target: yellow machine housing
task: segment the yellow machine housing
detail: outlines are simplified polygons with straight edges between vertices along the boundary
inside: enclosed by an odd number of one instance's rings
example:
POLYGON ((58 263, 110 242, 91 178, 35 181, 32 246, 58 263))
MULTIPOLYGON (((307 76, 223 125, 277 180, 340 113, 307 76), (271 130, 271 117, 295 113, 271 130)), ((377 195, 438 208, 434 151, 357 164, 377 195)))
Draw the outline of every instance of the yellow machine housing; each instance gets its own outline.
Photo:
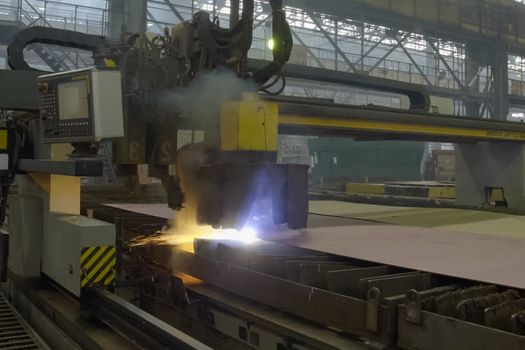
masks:
POLYGON ((277 104, 263 101, 253 100, 249 101, 237 101, 224 104, 221 110, 221 151, 248 151, 277 152, 278 146, 278 108, 277 104))

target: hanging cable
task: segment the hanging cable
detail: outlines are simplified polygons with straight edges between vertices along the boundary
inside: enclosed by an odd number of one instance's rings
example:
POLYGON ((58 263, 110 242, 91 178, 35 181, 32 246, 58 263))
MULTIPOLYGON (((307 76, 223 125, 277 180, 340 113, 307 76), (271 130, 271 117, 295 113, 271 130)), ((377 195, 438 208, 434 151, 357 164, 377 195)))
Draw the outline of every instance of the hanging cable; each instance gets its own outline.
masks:
POLYGON ((258 90, 262 92, 263 92, 269 95, 278 95, 282 93, 285 90, 286 86, 286 78, 282 72, 279 72, 276 76, 276 78, 270 83, 263 86, 258 90), (269 89, 277 84, 280 81, 282 81, 281 87, 276 91, 270 91, 269 89))
MULTIPOLYGON (((273 54, 273 61, 253 74, 253 78, 256 83, 262 86, 259 90, 271 94, 277 94, 285 90, 286 81, 281 71, 283 66, 288 62, 293 46, 293 39, 289 25, 286 19, 286 15, 283 6, 282 0, 270 0, 272 11, 272 34, 273 46, 272 50, 273 54), (275 75, 282 79, 282 87, 280 88, 278 93, 268 91, 268 86, 264 85, 264 84, 275 75)), ((268 84, 271 86, 275 85, 277 81, 268 84)))

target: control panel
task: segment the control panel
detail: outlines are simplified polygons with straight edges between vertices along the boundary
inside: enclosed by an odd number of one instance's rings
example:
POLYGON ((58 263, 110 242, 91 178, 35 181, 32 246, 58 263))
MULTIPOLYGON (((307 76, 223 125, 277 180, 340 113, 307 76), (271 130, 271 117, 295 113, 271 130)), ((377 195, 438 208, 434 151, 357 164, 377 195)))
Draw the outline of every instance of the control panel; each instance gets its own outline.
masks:
POLYGON ((112 139, 124 136, 121 82, 121 75, 118 68, 106 67, 94 67, 85 69, 45 75, 38 77, 41 100, 40 113, 42 141, 49 143, 76 143, 98 141, 105 139, 112 139))

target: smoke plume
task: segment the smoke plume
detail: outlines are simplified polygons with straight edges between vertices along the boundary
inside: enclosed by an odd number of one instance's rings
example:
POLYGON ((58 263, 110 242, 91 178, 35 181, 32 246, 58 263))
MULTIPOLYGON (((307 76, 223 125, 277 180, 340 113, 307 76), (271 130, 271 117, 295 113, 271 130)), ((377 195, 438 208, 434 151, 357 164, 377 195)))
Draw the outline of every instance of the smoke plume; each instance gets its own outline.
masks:
POLYGON ((252 81, 239 78, 234 72, 226 68, 219 68, 199 74, 187 87, 182 87, 168 93, 164 97, 160 102, 166 107, 173 111, 177 111, 184 117, 190 118, 192 123, 208 132, 218 131, 221 107, 224 103, 241 99, 244 92, 256 92, 257 88, 252 81))

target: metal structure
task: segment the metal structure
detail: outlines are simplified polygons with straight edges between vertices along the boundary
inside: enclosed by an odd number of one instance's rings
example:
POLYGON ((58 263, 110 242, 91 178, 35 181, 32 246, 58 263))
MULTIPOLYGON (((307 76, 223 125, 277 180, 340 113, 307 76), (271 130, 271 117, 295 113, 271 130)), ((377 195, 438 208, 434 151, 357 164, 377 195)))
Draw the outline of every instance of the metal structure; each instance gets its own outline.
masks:
MULTIPOLYGON (((171 317, 175 314, 183 314, 193 321, 185 324, 203 324, 245 344, 250 348, 279 348, 285 346, 309 349, 359 349, 374 343, 376 348, 389 347, 403 349, 495 349, 501 347, 508 349, 520 349, 524 346, 523 317, 524 304, 518 289, 378 263, 374 258, 363 260, 347 255, 333 255, 324 251, 320 244, 318 249, 301 249, 293 239, 283 243, 261 241, 249 244, 227 240, 199 239, 194 241, 194 252, 171 245, 171 235, 144 235, 134 238, 131 228, 141 215, 99 205, 94 211, 95 217, 107 220, 115 216, 122 225, 123 245, 131 257, 122 260, 121 271, 132 282, 123 284, 122 288, 144 281, 139 288, 144 307, 160 317, 171 317)), ((328 239, 323 239, 322 229, 318 229, 318 243, 330 244, 328 239)), ((433 237, 429 230, 429 240, 440 236, 439 232, 433 237)), ((152 216, 142 216, 142 220, 153 220, 152 216)), ((380 230, 382 226, 374 226, 374 230, 380 230)))
MULTIPOLYGON (((353 6, 351 13, 335 10, 342 4, 296 3, 291 2, 287 10, 296 43, 296 57, 292 56, 292 62, 332 70, 358 72, 389 79, 393 79, 426 85, 432 94, 447 97, 456 100, 456 113, 461 115, 482 116, 498 115, 500 119, 507 115, 506 76, 501 77, 497 75, 506 72, 498 72, 491 67, 500 67, 507 58, 490 58, 487 52, 476 52, 476 47, 483 46, 482 41, 472 41, 467 30, 449 30, 448 36, 443 29, 439 34, 433 29, 439 25, 433 22, 425 26, 431 19, 420 18, 423 27, 428 29, 423 32, 413 33, 407 27, 404 31, 387 21, 392 15, 379 16, 377 9, 363 9, 367 6, 353 6), (494 101, 491 97, 500 89, 504 89, 503 96, 494 101)), ((269 38, 262 23, 256 36, 261 36, 251 53, 253 58, 264 58, 268 54, 264 44, 269 38)), ((158 8, 154 11, 150 10, 152 25, 156 18, 171 18, 157 13, 165 7, 158 1, 158 8)), ((400 10, 416 14, 417 2, 413 2, 400 10)), ((511 68, 518 68, 517 62, 521 62, 520 57, 510 56, 511 68)), ((509 74, 513 80, 522 80, 522 73, 514 74, 512 69, 509 74)), ((189 9, 181 6, 177 13, 183 18, 189 9)), ((497 23, 506 21, 505 15, 491 19, 497 23)), ((519 96, 512 96, 511 104, 521 104, 519 96)), ((261 6, 261 18, 266 14, 261 6)), ((460 8, 453 8, 448 10, 459 12, 460 8)), ((228 10, 222 7, 221 11, 226 14, 228 10)))
MULTIPOLYGON (((490 23, 502 23, 499 29, 484 27, 478 30, 474 26, 478 23, 489 23, 487 19, 472 19, 474 24, 469 27, 462 24, 460 30, 449 23, 446 30, 441 23, 418 12, 418 5, 416 1, 396 10, 396 15, 408 15, 411 23, 412 17, 425 32, 412 33, 410 28, 402 27, 388 21, 388 10, 374 8, 375 5, 357 6, 348 15, 343 11, 330 12, 339 5, 330 3, 298 5, 292 2, 287 9, 296 43, 292 63, 329 70, 358 72, 373 76, 425 85, 433 95, 446 97, 454 100, 455 114, 462 115, 502 118, 506 116, 507 102, 516 107, 523 105, 523 76, 524 66, 518 44, 514 42, 508 57, 509 65, 508 75, 490 67, 505 65, 506 56, 491 57, 490 52, 505 52, 504 47, 488 50, 481 40, 492 40, 507 22, 509 30, 517 30, 505 14, 506 8, 521 10, 522 5, 516 3, 495 5, 487 1, 485 7, 497 6, 490 23), (492 96, 497 92, 499 96, 496 101, 492 96), (473 35, 476 31, 484 34, 473 35), (509 86, 505 83, 510 78, 509 86), (510 91, 510 98, 505 97, 510 91)), ((21 10, 3 5, 9 18, 15 20, 16 13, 25 13, 34 20, 28 22, 19 16, 19 22, 50 26, 96 34, 109 35, 109 9, 44 1, 43 6, 36 6, 29 0, 25 0, 21 2, 21 10)), ((164 1, 149 1, 147 12, 148 20, 148 30, 162 32, 164 27, 189 19, 196 10, 205 9, 217 15, 222 23, 229 24, 229 8, 210 1, 172 2, 164 1)), ((264 6, 258 5, 255 20, 254 44, 249 56, 258 59, 270 59, 271 52, 266 45, 271 36, 268 26, 269 11, 264 6)), ((460 18, 468 10, 443 6, 441 11, 447 11, 451 18, 460 18)), ((293 91, 304 96, 308 91, 293 91)), ((350 93, 341 99, 352 98, 350 93)), ((303 82, 292 85, 305 86, 303 82)), ((472 6, 467 2, 461 6, 472 6)))
MULTIPOLYGON (((237 202, 230 201, 232 208, 213 205, 215 199, 233 197, 230 191, 224 191, 229 174, 239 172, 238 180, 246 185, 238 187, 239 182, 230 184, 238 189, 235 198, 244 197, 252 199, 251 187, 255 178, 268 176, 276 182, 282 182, 282 189, 273 192, 265 189, 282 208, 292 208, 288 201, 306 201, 306 186, 292 186, 290 179, 306 178, 306 168, 275 163, 277 144, 277 111, 275 105, 255 101, 231 104, 230 109, 222 111, 222 122, 218 120, 222 103, 232 98, 239 99, 244 87, 250 85, 256 90, 267 91, 282 78, 281 68, 288 60, 292 47, 291 34, 279 1, 271 1, 273 11, 274 59, 247 76, 244 60, 252 42, 253 1, 245 1, 240 20, 233 28, 225 29, 205 11, 198 11, 191 22, 184 22, 164 34, 150 38, 145 33, 127 34, 115 41, 99 36, 47 27, 29 27, 17 33, 8 48, 9 66, 15 70, 32 70, 24 55, 24 49, 30 44, 52 44, 90 51, 99 66, 116 65, 122 70, 123 90, 122 98, 127 138, 115 144, 115 163, 120 165, 120 176, 132 175, 138 164, 149 164, 151 175, 160 178, 168 193, 170 207, 180 209, 194 194, 198 194, 197 216, 200 221, 218 225, 236 226, 244 224, 246 215, 237 202), (198 111, 197 95, 184 97, 183 89, 192 95, 190 84, 204 73, 215 70, 232 81, 229 93, 234 95, 206 111, 198 111), (176 130, 184 128, 206 130, 207 143, 177 152, 177 140, 169 131, 172 127, 176 130), (168 165, 177 163, 177 177, 170 175, 168 165), (209 192, 199 183, 216 183, 209 192), (193 157, 197 153, 204 163, 195 164, 193 157), (251 133, 249 139, 241 137, 245 131, 251 133), (253 118, 245 118, 246 109, 253 118), (223 180, 215 174, 223 173, 223 180), (204 113, 209 113, 210 119, 206 119, 204 113), (226 144, 231 140, 238 140, 232 144, 226 144), (182 193, 181 182, 186 189, 182 193), (237 211, 242 212, 237 215, 230 215, 237 211), (227 124, 232 126, 218 128, 227 124)), ((55 85, 62 83, 66 73, 49 76, 49 81, 39 80, 43 106, 40 116, 44 138, 62 142, 67 140, 84 149, 76 155, 91 155, 90 150, 98 151, 98 146, 92 148, 83 136, 91 129, 88 118, 61 116, 61 101, 55 85)), ((306 226, 306 210, 290 210, 275 220, 297 228, 306 226)), ((425 103, 424 93, 411 96, 422 109, 425 103)), ((112 98, 107 93, 99 95, 121 106, 121 100, 112 98)), ((108 122, 118 117, 119 113, 109 111, 108 122)), ((80 82, 89 100, 89 87, 80 82)), ((96 89, 92 86, 93 102, 97 100, 96 89)))
MULTIPOLYGON (((232 247, 226 243, 208 242, 213 248, 207 247, 205 242, 195 242, 198 246, 197 255, 180 252, 174 255, 175 269, 201 279, 214 286, 301 317, 388 345, 395 345, 398 338, 398 348, 434 348, 431 341, 419 339, 417 333, 438 334, 447 322, 453 322, 456 327, 471 327, 483 335, 475 338, 466 337, 464 332, 458 338, 450 339, 451 334, 447 334, 448 349, 476 348, 491 349, 493 345, 505 344, 504 348, 519 349, 524 346, 524 336, 505 334, 497 329, 512 330, 503 325, 512 319, 518 322, 515 329, 519 329, 519 316, 518 295, 516 291, 502 291, 495 286, 473 287, 463 282, 440 280, 439 276, 414 271, 398 270, 387 266, 370 264, 354 260, 338 260, 334 257, 316 256, 306 252, 285 253, 286 249, 278 253, 272 253, 272 248, 279 251, 279 247, 264 247, 264 252, 243 252, 242 248, 232 247), (488 321, 489 315, 483 317, 482 301, 484 306, 498 306, 499 321, 488 321), (428 326, 429 318, 442 316, 441 323, 428 326), (460 310, 459 314, 449 313, 448 308, 455 309, 456 304, 460 310), (403 303, 407 309, 401 308, 398 314, 396 308, 403 303), (279 295, 271 294, 270 290, 281 290, 279 295), (505 302, 509 303, 509 311, 505 312, 505 302), (437 309, 432 308, 433 301, 438 305, 437 309), (481 312, 481 319, 475 316, 481 312), (482 325, 476 327, 473 322, 482 325)), ((495 311, 486 310, 486 315, 495 311)))
POLYGON ((11 305, 7 301, 4 296, 0 293, 0 318, 1 322, 0 327, 0 349, 15 349, 20 348, 32 350, 46 349, 36 339, 33 332, 21 318, 11 305))
MULTIPOLYGON (((495 186, 490 179, 471 179, 477 190, 518 189, 509 194, 508 203, 524 203, 523 176, 525 124, 506 122, 506 67, 501 67, 502 53, 477 61, 470 73, 455 43, 450 49, 466 72, 460 77, 440 51, 443 41, 411 33, 413 28, 393 31, 374 23, 375 33, 365 30, 365 17, 358 21, 331 17, 313 8, 283 7, 279 0, 266 3, 243 0, 242 13, 229 13, 224 2, 161 3, 181 22, 157 36, 142 32, 129 33, 122 27, 144 27, 146 17, 114 12, 126 8, 123 1, 111 2, 100 36, 50 27, 47 13, 36 17, 47 25, 19 30, 7 51, 11 71, 3 85, 14 80, 19 72, 27 90, 39 88, 40 95, 9 96, 5 103, 3 143, 12 165, 0 178, 0 220, 10 237, 10 255, 8 264, 9 296, 33 321, 38 310, 47 325, 57 325, 75 342, 86 348, 129 348, 133 347, 207 349, 197 338, 226 349, 362 349, 367 346, 425 350, 502 348, 516 350, 525 348, 523 242, 482 238, 457 240, 459 234, 391 226, 361 226, 300 230, 308 223, 307 166, 277 163, 278 134, 346 136, 364 140, 411 140, 456 142, 464 147, 465 168, 472 163, 486 175, 507 166, 497 180, 510 182, 495 186), (106 164, 96 158, 101 134, 88 132, 97 126, 85 122, 100 104, 88 102, 98 97, 95 81, 97 70, 123 74, 114 80, 104 112, 103 121, 125 126, 124 136, 113 141, 117 175, 136 181, 139 164, 149 164, 150 175, 161 180, 169 207, 191 215, 185 223, 193 227, 206 224, 222 233, 255 225, 265 240, 246 245, 236 241, 193 239, 204 231, 181 228, 175 236, 157 233, 167 220, 106 207, 106 198, 91 187, 94 201, 81 203, 81 177, 100 176, 106 164), (457 90, 465 96, 466 108, 478 114, 480 101, 501 120, 479 120, 427 112, 431 106, 425 86, 437 88, 414 54, 424 46, 436 52, 457 90), (286 74, 298 80, 320 80, 380 91, 385 96, 394 94, 407 96, 406 108, 347 105, 338 101, 277 95, 286 90, 286 74), (98 68, 38 77, 27 73, 33 69, 23 53, 29 44, 51 44, 90 51, 98 68), (390 55, 401 54, 411 63, 424 84, 384 80, 362 74, 367 58, 375 49, 387 51, 370 67, 369 75, 390 55), (319 67, 306 72, 308 61, 292 56, 294 35, 297 49, 312 55, 311 46, 325 41, 335 56, 314 58, 319 67), (480 68, 492 66, 485 86, 494 85, 494 101, 472 100, 467 87, 479 94, 480 68), (266 52, 267 30, 261 16, 272 12, 272 61, 255 61, 254 54, 266 52), (176 149, 179 130, 204 131, 205 141, 176 149), (361 61, 350 58, 357 29, 361 28, 361 61), (474 153, 481 143, 489 157, 480 162, 474 153), (377 36, 376 47, 365 49, 366 37, 377 36), (74 152, 54 147, 58 141, 75 146, 74 152), (254 33, 265 32, 251 50, 254 33), (102 320, 95 332, 88 319, 102 320), (107 345, 106 331, 119 345, 107 345), (317 35, 314 43, 308 43, 307 32, 317 35), (493 246, 498 253, 492 261, 488 256, 493 246), (283 67, 291 57, 295 64, 283 67)), ((54 56, 36 50, 53 70, 64 69, 54 56)), ((132 10, 157 16, 156 9, 142 2, 132 10)), ((122 201, 134 195, 128 188, 115 188, 122 201)), ((150 194, 139 193, 139 202, 150 194)), ((110 137, 123 135, 117 130, 110 137)))
MULTIPOLYGON (((283 69, 293 49, 291 32, 279 2, 272 2, 274 20, 272 30, 275 45, 272 62, 245 61, 252 42, 255 5, 247 0, 240 21, 231 29, 220 28, 218 19, 203 11, 197 12, 191 21, 181 23, 162 35, 150 36, 144 33, 126 34, 118 41, 83 33, 47 27, 30 27, 17 33, 8 48, 8 57, 11 68, 26 71, 32 69, 24 57, 24 49, 30 44, 52 44, 91 51, 97 65, 117 65, 122 71, 122 96, 124 121, 125 137, 115 143, 114 161, 119 167, 119 176, 134 178, 139 164, 148 164, 151 176, 159 178, 167 191, 169 207, 179 210, 186 206, 194 209, 197 222, 215 226, 242 228, 249 218, 263 217, 277 224, 286 224, 295 229, 307 226, 307 166, 276 163, 277 134, 350 136, 368 140, 412 140, 458 142, 501 141, 525 142, 524 126, 516 123, 461 118, 428 113, 429 97, 425 89, 416 85, 370 77, 354 73, 323 75, 321 71, 310 68, 310 76, 341 84, 349 81, 354 87, 379 90, 385 93, 404 95, 408 98, 408 110, 338 104, 331 101, 298 99, 293 97, 271 97, 286 89, 285 74, 297 78, 308 78, 299 65, 291 65, 283 69), (205 130, 206 143, 188 146, 177 151, 177 138, 169 130, 205 130), (262 196, 275 210, 254 214, 253 202, 262 201, 262 196), (220 92, 228 94, 217 102, 200 100, 220 92), (259 97, 241 94, 252 89, 267 93, 259 97), (177 175, 170 174, 169 164, 176 164, 177 175), (270 91, 280 80, 283 85, 276 91, 270 91)), ((44 140, 74 141, 75 155, 93 156, 98 150, 95 140, 83 137, 90 127, 85 119, 60 116, 60 97, 55 101, 57 86, 41 77, 39 81, 44 109, 40 109, 40 126, 44 140)), ((61 82, 68 73, 60 73, 48 76, 55 82, 61 82)), ((108 106, 115 105, 115 99, 110 97, 108 106)), ((110 112, 113 119, 122 113, 110 112)), ((30 131, 25 124, 20 130, 30 131)))
MULTIPOLYGON (((92 214, 97 218, 118 223, 120 250, 118 295, 134 295, 142 309, 106 291, 95 290, 85 296, 83 307, 140 346, 196 348, 201 349, 206 346, 172 328, 169 323, 183 322, 185 330, 193 334, 204 328, 222 334, 214 344, 231 349, 279 349, 289 347, 300 349, 367 349, 371 348, 424 349, 522 349, 525 343, 523 320, 524 305, 518 290, 496 285, 413 270, 323 252, 263 241, 251 244, 217 240, 195 240, 193 254, 169 244, 170 236, 136 235, 154 230, 164 220, 98 205, 92 214)), ((30 300, 60 323, 70 338, 80 339, 81 329, 70 326, 59 309, 51 311, 50 301, 44 302, 33 296, 30 300)), ((27 292, 20 289, 16 298, 27 292)), ((50 300, 61 300, 57 295, 50 300)))
POLYGON ((143 347, 161 349, 170 349, 172 348, 188 350, 213 350, 211 348, 180 331, 166 323, 145 312, 134 305, 116 296, 112 293, 102 290, 95 290, 85 296, 86 303, 83 305, 105 322, 119 331, 131 335, 135 343, 143 347))

